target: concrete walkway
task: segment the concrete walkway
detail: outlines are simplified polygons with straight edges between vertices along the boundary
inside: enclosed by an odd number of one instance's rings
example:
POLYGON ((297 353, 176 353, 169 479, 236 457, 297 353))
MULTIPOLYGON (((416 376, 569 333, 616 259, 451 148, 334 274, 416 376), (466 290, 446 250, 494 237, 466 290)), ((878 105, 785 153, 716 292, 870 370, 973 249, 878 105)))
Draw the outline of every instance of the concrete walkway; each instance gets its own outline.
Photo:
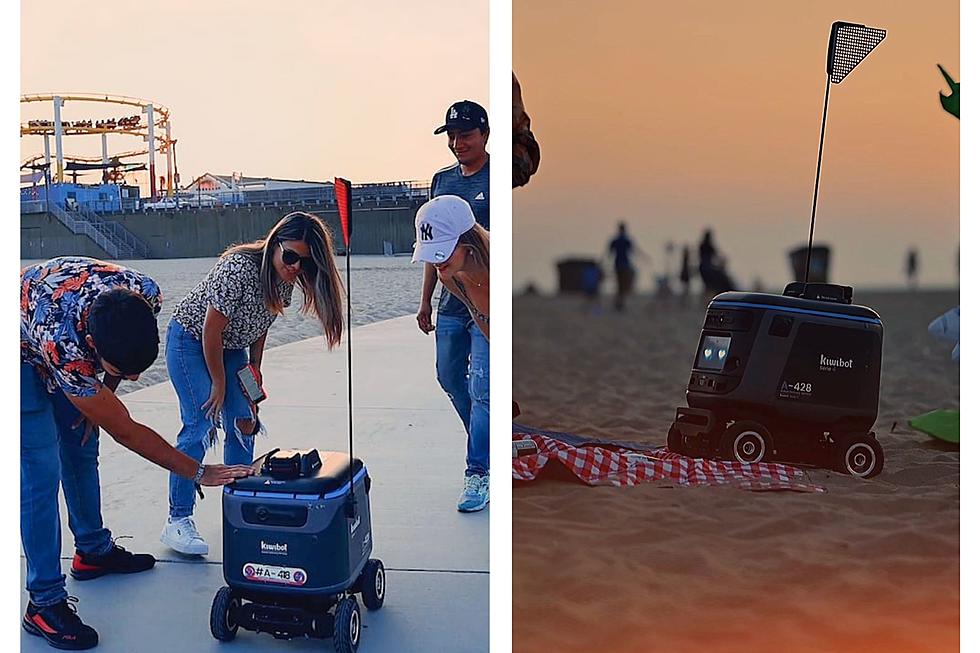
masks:
MULTIPOLYGON (((364 628, 360 651, 428 652, 437 650, 488 651, 489 594, 488 512, 461 515, 455 508, 465 465, 465 435, 456 414, 434 378, 434 343, 416 329, 414 315, 357 328, 353 332, 355 455, 364 460, 372 478, 371 504, 375 545, 372 556, 382 559, 388 571, 388 592, 384 608, 374 613, 362 609, 364 628)), ((182 557, 163 546, 158 538, 167 516, 167 473, 102 436, 100 463, 105 524, 117 536, 133 536, 120 543, 130 550, 155 554, 158 566, 142 575, 106 577, 81 583, 68 578, 68 593, 79 597, 79 615, 100 632, 99 652, 160 651, 315 651, 332 650, 330 642, 317 640, 276 641, 269 635, 240 631, 233 643, 222 644, 211 638, 208 623, 213 593, 222 585, 220 489, 208 487, 206 499, 198 504, 195 520, 212 553, 206 558, 182 557)), ((270 398, 262 404, 261 414, 270 436, 257 444, 257 454, 275 447, 347 451, 346 348, 329 354, 319 337, 267 351, 263 365, 264 383, 270 398)), ((134 417, 173 441, 180 425, 176 397, 169 382, 128 394, 123 398, 134 417)), ((63 567, 66 573, 74 547, 63 503, 63 567)), ((53 651, 41 639, 23 634, 22 651, 53 651)), ((207 462, 220 462, 218 451, 210 451, 207 462)))

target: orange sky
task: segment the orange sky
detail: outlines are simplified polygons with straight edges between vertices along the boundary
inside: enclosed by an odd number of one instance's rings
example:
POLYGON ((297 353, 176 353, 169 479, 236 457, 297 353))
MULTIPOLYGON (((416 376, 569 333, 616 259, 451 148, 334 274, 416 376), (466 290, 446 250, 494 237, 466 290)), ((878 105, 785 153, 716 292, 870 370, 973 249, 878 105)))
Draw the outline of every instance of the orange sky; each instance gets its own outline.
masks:
MULTIPOLYGON (((127 95, 153 100, 170 107, 182 183, 204 172, 324 180, 340 174, 356 182, 430 178, 434 171, 454 161, 443 138, 432 135, 452 101, 468 98, 488 106, 488 4, 477 0, 448 7, 436 1, 310 2, 300 0, 216 2, 184 0, 81 3, 61 0, 21 3, 22 93, 81 92, 127 95)), ((104 115, 83 105, 73 112, 66 106, 64 120, 132 115, 125 106, 104 115)), ((77 139, 66 139, 66 150, 82 154, 101 154, 99 137, 89 137, 87 146, 77 139)), ((42 139, 21 138, 22 156, 43 152, 42 139)), ((118 149, 133 149, 138 141, 119 139, 118 149)), ((52 117, 38 114, 38 108, 23 111, 23 118, 52 117)))
POLYGON ((765 1, 694 3, 514 0, 514 65, 543 155, 540 170, 528 186, 514 193, 514 285, 521 289, 530 279, 548 291, 556 286, 555 260, 567 254, 599 255, 619 219, 627 219, 635 240, 655 261, 637 269, 644 289, 664 267, 663 242, 695 243, 709 223, 737 281, 748 285, 756 276, 775 287, 787 281, 786 251, 807 238, 824 89, 827 44, 831 22, 842 20, 888 29, 888 36, 842 84, 832 86, 815 238, 834 244, 833 280, 857 286, 901 282, 904 254, 911 244, 919 247, 922 282, 954 285, 959 213, 959 125, 939 105, 938 92, 947 88, 935 64, 940 62, 959 80, 959 3, 949 0, 929 4, 863 0, 811 2, 765 1))

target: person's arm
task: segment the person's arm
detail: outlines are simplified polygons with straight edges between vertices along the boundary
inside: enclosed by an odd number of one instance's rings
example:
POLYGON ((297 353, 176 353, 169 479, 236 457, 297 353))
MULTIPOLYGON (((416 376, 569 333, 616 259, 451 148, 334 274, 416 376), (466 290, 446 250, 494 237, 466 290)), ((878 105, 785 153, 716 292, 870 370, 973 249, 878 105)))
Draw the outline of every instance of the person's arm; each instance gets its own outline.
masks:
POLYGON ((615 249, 611 241, 610 243, 606 248, 600 258, 600 263, 604 263, 615 256, 615 249))
POLYGON ((427 334, 433 331, 435 327, 432 322, 432 306, 431 301, 436 285, 437 276, 435 267, 429 263, 424 263, 424 269, 422 291, 419 308, 417 315, 418 326, 422 332, 427 334))
MULTIPOLYGON (((480 311, 481 307, 486 307, 485 314, 489 317, 489 277, 483 286, 472 290, 472 295, 468 296, 461 292, 453 279, 452 275, 445 275, 439 274, 439 279, 447 290, 461 301, 472 316, 474 308, 480 311)), ((489 325, 473 316, 474 321, 488 341, 490 340, 489 325)))
MULTIPOLYGON (((123 403, 103 385, 93 397, 66 395, 75 407, 90 421, 99 425, 120 444, 148 460, 184 478, 192 479, 196 476, 199 466, 197 461, 174 448, 153 430, 133 420, 123 403)), ((207 465, 200 481, 202 485, 224 485, 234 480, 252 474, 251 468, 243 465, 230 466, 220 465, 207 465)))
POLYGON ((202 407, 205 411, 208 418, 212 419, 220 413, 226 388, 226 382, 223 359, 223 347, 222 334, 229 321, 227 317, 212 306, 208 306, 206 313, 203 329, 202 343, 205 362, 211 378, 211 392, 209 398, 202 407))
MULTIPOLYGON (((81 440, 81 446, 85 446, 98 426, 90 420, 88 420, 84 414, 80 414, 77 420, 72 424, 72 428, 76 429, 84 423, 85 427, 81 440)), ((106 372, 103 377, 102 383, 110 392, 114 394, 120 383, 123 378, 112 375, 106 372)))
POLYGON ((114 393, 118 387, 122 379, 121 377, 115 376, 110 374, 106 372, 103 379, 103 385, 107 387, 110 392, 114 393))
MULTIPOLYGON (((486 284, 482 287, 477 289, 471 298, 476 307, 482 306, 486 306, 486 310, 485 314, 489 317, 490 312, 489 285, 489 276, 486 284)), ((490 325, 482 320, 474 318, 474 321, 487 340, 490 341, 490 325)))
POLYGON ((267 331, 262 334, 262 336, 250 345, 249 352, 249 362, 259 374, 260 384, 261 386, 261 364, 268 332, 267 331))

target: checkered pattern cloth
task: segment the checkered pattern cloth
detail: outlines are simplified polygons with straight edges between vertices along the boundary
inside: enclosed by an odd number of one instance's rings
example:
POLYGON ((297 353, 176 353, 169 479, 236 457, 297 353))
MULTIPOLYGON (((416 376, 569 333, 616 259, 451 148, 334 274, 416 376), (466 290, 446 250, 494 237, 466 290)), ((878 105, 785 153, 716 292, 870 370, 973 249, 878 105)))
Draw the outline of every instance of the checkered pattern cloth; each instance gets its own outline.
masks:
POLYGON ((756 491, 785 490, 803 492, 824 492, 824 488, 811 483, 803 470, 779 463, 762 463, 752 464, 691 458, 670 452, 664 447, 650 449, 625 447, 622 443, 600 443, 569 434, 542 431, 514 425, 513 440, 534 440, 539 452, 512 459, 512 476, 514 480, 532 481, 549 462, 555 459, 587 485, 629 486, 644 483, 657 483, 668 486, 727 486, 756 491))

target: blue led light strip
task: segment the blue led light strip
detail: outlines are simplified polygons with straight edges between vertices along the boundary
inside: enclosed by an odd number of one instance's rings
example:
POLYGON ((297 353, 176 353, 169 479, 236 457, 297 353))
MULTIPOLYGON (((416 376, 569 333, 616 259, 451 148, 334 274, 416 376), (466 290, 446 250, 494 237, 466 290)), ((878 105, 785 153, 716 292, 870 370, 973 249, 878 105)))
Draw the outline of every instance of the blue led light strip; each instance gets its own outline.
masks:
POLYGON ((756 308, 764 308, 784 312, 805 314, 864 322, 872 324, 881 325, 881 320, 872 318, 836 313, 812 310, 765 304, 726 301, 721 300, 712 302, 709 306, 709 308, 717 306, 722 308, 729 307, 756 308))

